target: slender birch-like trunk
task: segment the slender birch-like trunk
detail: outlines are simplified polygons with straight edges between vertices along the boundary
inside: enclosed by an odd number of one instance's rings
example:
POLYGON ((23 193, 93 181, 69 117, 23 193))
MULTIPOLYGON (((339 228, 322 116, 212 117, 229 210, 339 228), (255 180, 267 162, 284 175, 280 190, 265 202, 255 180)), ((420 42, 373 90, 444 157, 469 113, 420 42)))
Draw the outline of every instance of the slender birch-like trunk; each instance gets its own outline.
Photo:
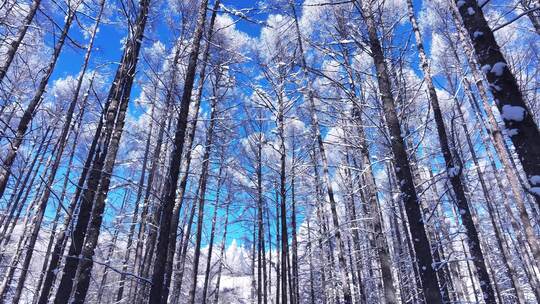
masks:
POLYGON ((398 119, 387 66, 381 44, 379 39, 372 9, 370 4, 363 5, 359 3, 358 9, 363 13, 365 22, 367 26, 371 52, 375 65, 380 95, 382 101, 385 119, 391 138, 391 146, 396 166, 395 173, 399 181, 399 185, 402 195, 409 224, 416 256, 416 261, 422 283, 422 288, 425 299, 428 303, 437 304, 442 303, 442 299, 439 287, 437 275, 433 267, 433 259, 431 251, 430 244, 423 221, 419 203, 420 202, 415 188, 413 178, 404 140, 403 140, 400 123, 398 119))
MULTIPOLYGON (((40 6, 41 0, 33 0, 27 14, 24 19, 22 23, 22 28, 18 32, 15 39, 9 44, 5 60, 0 67, 0 85, 2 82, 6 75, 9 68, 12 63, 16 53, 26 34, 33 20, 36 13, 40 6)), ((0 191, 0 197, 2 196, 0 191)))
MULTIPOLYGON (((156 250, 158 252, 167 252, 170 239, 172 215, 181 163, 187 125, 187 121, 196 71, 197 61, 205 23, 208 0, 202 0, 199 7, 196 27, 193 40, 184 84, 184 88, 180 106, 180 112, 175 132, 173 148, 163 191, 163 207, 159 224, 159 235, 156 250)), ((152 275, 152 284, 148 303, 161 303, 168 299, 162 296, 167 293, 168 286, 164 286, 165 276, 165 270, 169 268, 167 265, 167 254, 158 254, 155 259, 152 275)))
POLYGON ((464 187, 461 177, 462 169, 459 164, 454 158, 449 143, 446 128, 442 114, 434 84, 432 78, 430 64, 424 49, 422 37, 420 31, 415 15, 412 0, 407 0, 408 12, 409 19, 415 35, 417 49, 423 74, 428 91, 429 98, 432 107, 438 134, 439 141, 445 162, 448 177, 451 183, 453 191, 456 197, 456 201, 462 223, 466 230, 468 246, 474 263, 479 280, 484 283, 481 286, 483 293, 483 299, 488 304, 495 304, 496 301, 493 289, 493 283, 490 279, 476 226, 474 225, 472 213, 470 209, 469 202, 465 194, 464 187))
MULTIPOLYGON (((60 54, 62 50, 70 28, 75 17, 76 11, 82 1, 83 0, 75 0, 75 3, 68 2, 68 10, 64 25, 56 43, 50 60, 44 70, 44 74, 39 83, 35 93, 24 111, 22 116, 19 121, 16 132, 15 137, 11 142, 10 147, 3 161, 2 169, 0 169, 0 199, 3 195, 11 173, 11 169, 30 124, 37 109, 42 102, 46 87, 53 72, 60 54)), ((38 7, 30 9, 36 10, 38 7)), ((29 24, 24 27, 29 27, 29 24)))

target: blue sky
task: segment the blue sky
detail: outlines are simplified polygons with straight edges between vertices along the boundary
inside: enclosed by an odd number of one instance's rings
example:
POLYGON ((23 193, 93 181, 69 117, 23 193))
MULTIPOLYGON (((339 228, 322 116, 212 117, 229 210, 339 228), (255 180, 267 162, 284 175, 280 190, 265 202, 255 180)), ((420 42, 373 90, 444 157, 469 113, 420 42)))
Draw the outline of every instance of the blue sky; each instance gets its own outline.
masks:
MULTIPOLYGON (((109 78, 113 74, 122 53, 122 40, 126 33, 126 27, 108 22, 117 19, 113 17, 102 20, 95 42, 90 65, 90 70, 96 69, 109 74, 109 78)), ((76 75, 80 72, 86 50, 66 43, 50 80, 51 85, 56 80, 72 75, 76 75)), ((147 27, 143 49, 158 40, 167 45, 171 43, 172 37, 166 24, 151 15, 152 27, 147 27)), ((125 191, 121 189, 109 191, 106 221, 112 221, 119 210, 125 191)), ((238 29, 253 37, 259 36, 261 26, 245 21, 240 20, 237 24, 238 29)), ((84 47, 88 41, 78 26, 72 26, 69 37, 84 47)), ((139 84, 135 82, 131 92, 132 98, 130 107, 132 115, 137 116, 142 113, 138 108, 134 106, 133 100, 139 96, 141 91, 139 84)), ((230 0, 224 2, 225 7, 241 9, 253 4, 248 0, 230 0)), ((241 240, 244 236, 242 226, 234 225, 230 229, 228 242, 237 239, 241 240)), ((94 24, 93 21, 84 16, 79 16, 80 20, 90 32, 94 24)), ((206 203, 206 221, 208 224, 213 209, 210 203, 206 203)), ((45 36, 47 44, 52 48, 55 42, 51 33, 45 36)), ((48 218, 53 218, 55 206, 47 209, 48 218)), ((55 19, 58 24, 63 25, 63 15, 57 14, 55 19)), ((210 200, 214 198, 214 192, 210 190, 206 197, 210 200)), ((139 60, 138 70, 144 67, 144 60, 139 60)), ((62 169, 57 176, 61 176, 66 172, 62 169)), ((104 231, 108 230, 105 226, 110 227, 110 223, 104 226, 104 231)), ((71 179, 76 179, 78 174, 74 174, 71 179)), ((106 11, 105 16, 112 14, 106 11)), ((109 85, 105 84, 105 90, 109 85)), ((134 192, 130 197, 134 198, 134 192)))
MULTIPOLYGON (((112 74, 116 68, 115 62, 119 60, 122 50, 122 39, 125 35, 125 27, 114 24, 107 24, 105 23, 101 25, 95 44, 95 49, 92 56, 90 69, 96 68, 100 70, 104 69, 112 74)), ((59 61, 51 79, 51 81, 71 75, 77 74, 80 70, 85 50, 68 47, 62 53, 59 61)), ((152 16, 152 30, 147 30, 146 37, 143 47, 147 47, 159 39, 163 44, 170 45, 172 38, 169 30, 166 24, 152 16)), ((240 20, 236 25, 239 30, 254 38, 259 36, 263 26, 244 20, 240 20)), ((234 9, 252 8, 255 7, 254 1, 248 0, 224 0, 224 5, 229 8, 234 9)), ((242 225, 234 225, 230 232, 230 242, 233 238, 238 239, 249 236, 244 234, 242 225)), ((113 202, 115 207, 119 207, 123 196, 124 192, 119 190, 110 192, 109 201, 113 202)), ((77 26, 70 31, 71 38, 82 44, 87 42, 77 26)), ((267 12, 257 13, 249 17, 263 22, 268 16, 267 12)), ((132 90, 132 101, 137 98, 141 91, 139 86, 136 81, 132 90)), ((90 29, 94 22, 85 17, 81 16, 82 23, 90 29)), ((132 115, 138 116, 140 111, 132 103, 131 108, 132 115)), ((206 213, 206 220, 210 217, 212 208, 207 204, 206 213)), ((108 208, 109 214, 116 212, 117 208, 108 208)), ((62 24, 62 16, 58 15, 57 20, 59 24, 62 24)), ((139 61, 139 70, 144 66, 144 62, 139 61)), ((48 43, 52 43, 53 39, 47 39, 48 43)), ((210 193, 207 197, 212 198, 213 194, 210 193)), ((298 8, 298 13, 301 13, 301 8, 298 8)))

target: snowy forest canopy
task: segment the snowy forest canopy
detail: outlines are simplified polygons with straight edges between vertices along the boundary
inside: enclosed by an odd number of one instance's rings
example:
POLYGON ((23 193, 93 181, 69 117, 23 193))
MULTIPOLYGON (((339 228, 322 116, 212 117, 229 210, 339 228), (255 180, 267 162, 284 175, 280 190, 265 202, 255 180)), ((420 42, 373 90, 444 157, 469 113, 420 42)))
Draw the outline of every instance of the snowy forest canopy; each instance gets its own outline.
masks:
POLYGON ((280 304, 424 303, 540 303, 540 0, 87 0, 2 0, 0 7, 0 303, 173 303, 270 303, 280 304))

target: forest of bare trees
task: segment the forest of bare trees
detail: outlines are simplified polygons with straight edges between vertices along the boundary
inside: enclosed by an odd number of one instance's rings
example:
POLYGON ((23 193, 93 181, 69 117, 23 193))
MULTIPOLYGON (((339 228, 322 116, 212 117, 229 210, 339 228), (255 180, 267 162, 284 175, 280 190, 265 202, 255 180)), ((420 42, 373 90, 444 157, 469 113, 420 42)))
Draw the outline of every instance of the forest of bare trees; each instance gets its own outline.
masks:
POLYGON ((247 303, 267 304, 442 303, 528 304, 540 302, 540 0, 0 0, 0 303, 95 303, 204 304, 247 303))

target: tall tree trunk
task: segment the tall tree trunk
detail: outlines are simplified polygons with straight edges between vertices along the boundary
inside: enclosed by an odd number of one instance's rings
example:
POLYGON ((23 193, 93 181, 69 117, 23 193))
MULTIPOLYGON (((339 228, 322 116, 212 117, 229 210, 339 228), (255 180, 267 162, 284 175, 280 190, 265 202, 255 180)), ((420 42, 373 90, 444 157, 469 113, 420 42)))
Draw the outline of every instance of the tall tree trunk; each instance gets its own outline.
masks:
MULTIPOLYGON (((275 190, 275 211, 276 217, 275 226, 276 234, 275 232, 276 250, 276 268, 275 266, 276 274, 275 299, 275 304, 279 304, 281 299, 280 297, 281 291, 281 261, 281 247, 280 228, 281 230, 280 221, 280 207, 279 192, 275 190)), ((277 184, 278 183, 274 182, 274 189, 277 188, 277 184)), ((281 304, 287 304, 286 302, 281 304)))
POLYGON ((190 168, 192 158, 191 154, 194 140, 197 128, 198 118, 200 105, 203 95, 203 90, 206 77, 206 68, 209 60, 210 50, 212 43, 212 39, 215 21, 221 0, 216 0, 214 4, 207 32, 207 42, 205 46, 201 65, 195 105, 194 110, 194 116, 192 126, 185 143, 186 150, 185 153, 185 169, 180 182, 180 191, 173 209, 171 221, 171 225, 167 255, 167 259, 165 271, 165 280, 164 284, 165 288, 163 298, 167 299, 169 295, 169 286, 171 283, 173 262, 176 245, 176 235, 178 227, 179 214, 183 204, 190 168))
POLYGON ((67 259, 61 283, 55 299, 55 303, 67 303, 72 296, 74 303, 82 303, 86 295, 90 278, 90 272, 93 265, 93 256, 100 230, 106 197, 109 190, 110 180, 122 133, 132 85, 139 56, 139 52, 148 15, 150 0, 141 0, 138 15, 133 28, 130 28, 130 36, 124 48, 121 64, 115 77, 115 81, 110 90, 108 100, 110 104, 105 119, 105 129, 102 140, 103 150, 96 154, 96 158, 92 167, 86 190, 81 201, 86 204, 85 208, 81 205, 73 242, 77 239, 76 257, 80 255, 81 259, 67 259), (74 289, 72 284, 73 278, 76 278, 74 289), (67 267, 67 261, 71 261, 70 268, 67 267))
MULTIPOLYGON (((504 171, 509 183, 517 207, 519 212, 519 216, 522 223, 526 239, 533 252, 535 259, 540 261, 540 243, 533 229, 528 212, 525 205, 519 179, 519 173, 512 163, 512 155, 508 152, 502 131, 498 125, 494 114, 488 102, 487 92, 482 81, 482 78, 477 67, 477 61, 473 54, 473 50, 470 45, 470 41, 466 40, 466 30, 463 25, 459 20, 458 12, 452 4, 452 7, 450 11, 453 15, 456 27, 460 35, 463 39, 461 45, 465 51, 470 69, 476 83, 476 86, 483 102, 484 109, 488 117, 490 128, 489 134, 493 140, 493 145, 503 166, 504 171)), ((455 58, 459 60, 455 47, 451 47, 455 58)), ((474 99, 470 97, 473 108, 476 107, 474 103, 474 99)), ((536 197, 536 201, 539 202, 540 198, 536 197)), ((497 97, 493 94, 496 99, 497 97)))
POLYGON ((296 170, 296 163, 295 165, 296 157, 295 153, 296 145, 296 138, 293 128, 293 133, 291 138, 292 142, 292 146, 291 149, 292 153, 291 158, 292 158, 291 173, 291 187, 290 185, 291 193, 291 235, 292 239, 291 244, 291 264, 292 272, 291 283, 292 287, 291 294, 294 298, 290 300, 292 304, 297 304, 300 300, 299 286, 298 253, 297 223, 296 198, 295 188, 296 170))
MULTIPOLYGON (((174 207, 177 185, 180 169, 187 125, 187 120, 196 71, 197 61, 198 56, 205 23, 208 0, 202 0, 200 4, 195 32, 193 37, 192 48, 189 57, 188 67, 187 67, 183 93, 180 105, 180 112, 175 132, 173 148, 163 191, 163 197, 162 201, 163 207, 159 224, 159 234, 156 252, 167 252, 168 244, 170 240, 172 213, 174 207)), ((169 286, 164 286, 164 271, 170 267, 166 266, 167 262, 167 254, 158 254, 154 263, 152 275, 152 284, 148 303, 161 303, 167 299, 163 297, 164 291, 169 286)))
POLYGON ((425 52, 421 35, 415 16, 412 0, 407 0, 408 14, 415 36, 418 53, 428 91, 429 98, 432 106, 440 144, 446 167, 447 173, 451 183, 453 191, 456 197, 456 203, 459 209, 462 223, 466 230, 468 245, 477 273, 479 280, 485 284, 481 284, 484 301, 488 304, 495 304, 496 300, 491 281, 487 269, 484 254, 480 246, 480 241, 478 233, 473 221, 473 217, 465 193, 461 178, 462 169, 453 157, 448 140, 444 121, 433 81, 429 62, 425 52))
MULTIPOLYGON (((102 132, 104 114, 102 114, 100 118, 86 159, 76 187, 75 192, 67 209, 63 225, 56 237, 55 244, 51 253, 51 259, 47 268, 44 282, 39 294, 38 304, 46 304, 55 281, 58 270, 68 237, 69 236, 68 231, 72 223, 72 220, 76 210, 80 196, 82 195, 84 185, 97 148, 99 139, 102 132)), ((106 112, 110 103, 106 103, 104 107, 104 112, 106 112)), ((73 241, 71 245, 75 245, 73 241)), ((72 246, 70 246, 71 251, 72 246)))
MULTIPOLYGON (((134 237, 135 233, 135 229, 139 220, 139 207, 143 192, 149 156, 152 133, 154 124, 152 123, 148 132, 146 140, 141 172, 137 188, 137 192, 134 204, 134 210, 127 237, 126 250, 124 255, 119 283, 116 296, 116 302, 120 302, 123 298, 126 281, 126 274, 132 250, 134 237)), ((153 123, 155 107, 155 103, 153 102, 150 117, 150 119, 153 123)), ((142 214, 141 219, 142 221, 142 214)))
POLYGON ((288 270, 287 263, 289 248, 288 241, 287 208, 287 196, 286 173, 286 158, 285 135, 285 121, 284 112, 285 112, 283 96, 279 96, 278 101, 277 122, 276 120, 279 140, 279 154, 280 158, 279 181, 279 212, 281 219, 281 241, 280 239, 281 246, 280 275, 281 283, 280 281, 281 291, 280 293, 281 297, 281 304, 288 304, 288 295, 287 291, 288 283, 288 270))
POLYGON ((391 138, 391 146, 394 158, 396 164, 395 173, 398 178, 401 191, 412 236, 414 240, 413 244, 416 254, 417 263, 425 299, 429 303, 437 304, 442 303, 442 298, 439 289, 438 279, 435 271, 432 266, 433 260, 429 241, 424 224, 419 204, 419 200, 415 189, 409 161, 404 141, 401 133, 401 129, 391 89, 391 85, 382 47, 378 36, 374 16, 369 4, 359 9, 363 13, 368 30, 370 48, 375 64, 380 95, 382 101, 386 122, 391 138))
POLYGON ((201 301, 202 304, 207 304, 208 285, 209 286, 211 267, 213 249, 216 230, 217 218, 218 211, 220 204, 220 196, 222 189, 223 180, 222 173, 225 159, 225 155, 222 153, 220 167, 218 175, 218 186, 215 201, 212 219, 210 234, 210 239, 208 245, 208 249, 207 256, 205 273, 203 287, 203 291, 201 301))
MULTIPOLYGON (((264 225, 263 216, 265 208, 264 209, 263 178, 262 150, 263 138, 262 134, 259 134, 257 140, 256 167, 257 189, 257 209, 258 253, 258 289, 259 291, 258 304, 261 304, 260 289, 261 291, 261 279, 263 284, 262 288, 263 290, 262 299, 263 304, 267 304, 268 300, 266 260, 264 225)), ((262 121, 261 112, 259 112, 259 120, 262 121)))
POLYGON ((309 303, 311 304, 315 304, 316 299, 315 292, 315 279, 314 270, 313 255, 311 235, 310 220, 309 216, 306 220, 307 240, 306 248, 308 257, 309 269, 309 303))
MULTIPOLYGON (((208 182, 209 172, 210 160, 214 138, 215 127, 217 116, 219 97, 219 87, 215 87, 211 105, 210 120, 206 137, 204 154, 202 160, 202 165, 200 183, 200 188, 198 200, 198 208, 197 225, 195 245, 192 274, 192 281, 188 299, 189 297, 188 303, 193 304, 195 303, 195 299, 197 286, 197 279, 200 256, 202 237, 202 231, 204 219, 204 210, 206 199, 206 191, 208 182)), ((215 79, 216 86, 219 86, 221 78, 221 71, 218 71, 215 79)))
POLYGON ((257 223, 254 219, 251 232, 252 232, 251 256, 251 268, 250 266, 251 272, 251 303, 254 304, 256 303, 256 299, 261 299, 260 294, 260 288, 257 288, 257 280, 255 272, 256 272, 255 268, 256 266, 257 244, 256 239, 257 223))
POLYGON ((55 45, 52 56, 45 70, 44 76, 41 79, 32 100, 30 101, 21 118, 18 125, 15 137, 11 142, 10 148, 3 161, 3 167, 0 172, 0 199, 3 195, 11 173, 11 168, 20 147, 26 134, 28 127, 32 120, 37 108, 43 99, 46 87, 51 76, 62 49, 78 7, 82 0, 76 0, 75 5, 69 5, 68 11, 62 31, 55 45))
POLYGON ((229 211, 232 200, 230 199, 232 196, 231 189, 230 185, 228 186, 229 198, 227 199, 226 206, 224 228, 220 249, 220 254, 218 270, 218 275, 215 288, 215 292, 213 304, 219 304, 220 285, 222 273, 222 269, 224 264, 225 252, 225 248, 227 236, 229 216, 229 211))
MULTIPOLYGON (((19 47, 27 32, 29 27, 30 27, 36 13, 40 6, 41 0, 34 0, 30 6, 27 14, 24 19, 22 23, 22 28, 18 32, 15 39, 8 45, 6 57, 4 63, 0 67, 0 84, 2 83, 12 62, 19 47)), ((2 196, 2 192, 0 192, 0 197, 2 196)))
MULTIPOLYGON (((76 278, 76 283, 74 287, 72 303, 84 303, 90 281, 90 276, 93 264, 93 258, 95 249, 97 245, 102 223, 105 206, 105 202, 109 189, 111 177, 123 130, 132 86, 139 57, 139 53, 147 21, 151 0, 141 0, 138 15, 135 21, 132 35, 125 48, 124 54, 125 54, 122 68, 125 72, 122 78, 123 83, 120 96, 113 96, 113 98, 120 99, 120 104, 114 125, 114 130, 108 147, 103 152, 106 156, 99 188, 91 214, 91 219, 89 223, 75 278, 76 278)), ((107 123, 113 123, 108 116, 107 123)))
MULTIPOLYGON (((540 137, 540 132, 520 90, 516 79, 510 70, 506 61, 477 1, 471 0, 455 1, 464 26, 468 33, 475 50, 476 57, 490 85, 489 87, 505 124, 506 129, 511 130, 513 134, 510 138, 514 145, 531 187, 530 191, 536 196, 537 202, 540 207, 540 141, 536 140, 540 137)), ((452 4, 452 10, 457 9, 452 4)))

